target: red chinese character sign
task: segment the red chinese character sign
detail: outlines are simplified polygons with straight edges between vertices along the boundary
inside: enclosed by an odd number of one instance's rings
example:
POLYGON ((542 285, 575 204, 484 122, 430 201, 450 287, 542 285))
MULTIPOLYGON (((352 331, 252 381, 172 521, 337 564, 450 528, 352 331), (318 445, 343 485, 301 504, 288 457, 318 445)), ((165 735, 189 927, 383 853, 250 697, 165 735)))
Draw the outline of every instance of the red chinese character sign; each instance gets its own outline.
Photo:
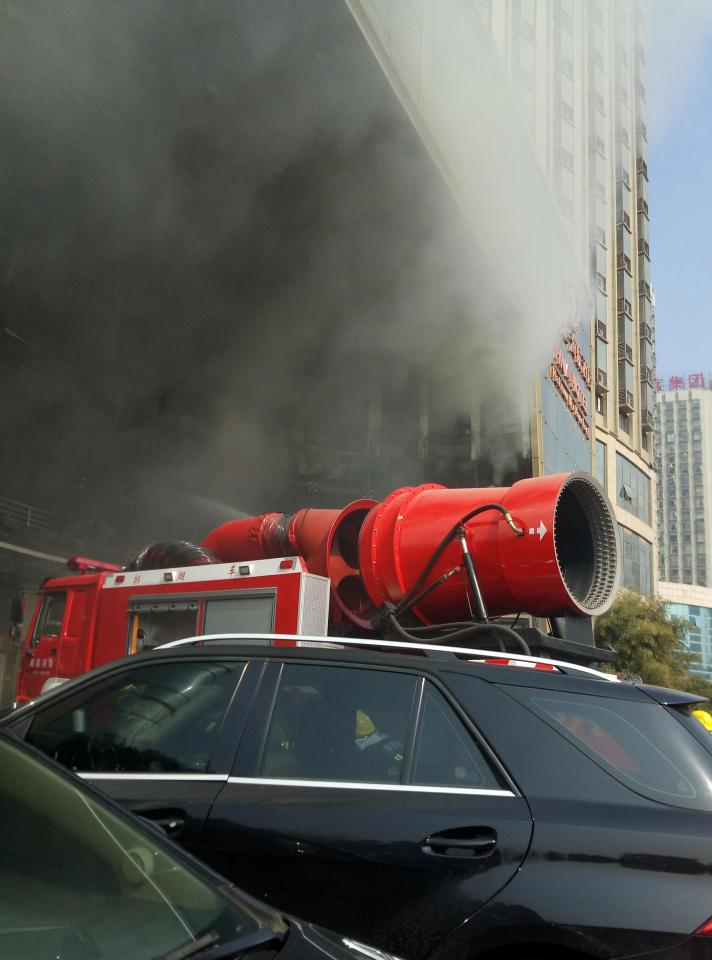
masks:
POLYGON ((678 391, 688 389, 707 389, 712 390, 712 375, 706 374, 702 372, 694 372, 696 373, 681 375, 672 375, 666 378, 660 378, 656 380, 656 388, 657 392, 672 391, 678 391))
POLYGON ((592 382, 591 371, 580 346, 570 332, 565 339, 566 351, 571 360, 567 359, 563 349, 559 345, 555 350, 549 373, 551 381, 559 393, 578 426, 586 438, 590 438, 589 396, 585 390, 590 390, 592 382), (579 381, 579 377, 583 382, 585 389, 579 381))

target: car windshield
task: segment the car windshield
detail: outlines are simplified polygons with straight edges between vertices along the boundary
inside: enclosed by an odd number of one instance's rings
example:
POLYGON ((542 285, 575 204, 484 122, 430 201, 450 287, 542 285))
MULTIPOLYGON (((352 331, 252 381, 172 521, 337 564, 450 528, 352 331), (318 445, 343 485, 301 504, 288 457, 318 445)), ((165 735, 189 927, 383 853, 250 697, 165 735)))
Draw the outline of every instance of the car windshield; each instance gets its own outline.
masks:
POLYGON ((80 783, 75 784, 11 742, 0 738, 0 890, 0 957, 24 960, 152 960, 196 939, 231 940, 260 930, 258 917, 237 908, 232 898, 223 897, 210 882, 169 852, 169 848, 148 826, 145 831, 89 793, 80 783))

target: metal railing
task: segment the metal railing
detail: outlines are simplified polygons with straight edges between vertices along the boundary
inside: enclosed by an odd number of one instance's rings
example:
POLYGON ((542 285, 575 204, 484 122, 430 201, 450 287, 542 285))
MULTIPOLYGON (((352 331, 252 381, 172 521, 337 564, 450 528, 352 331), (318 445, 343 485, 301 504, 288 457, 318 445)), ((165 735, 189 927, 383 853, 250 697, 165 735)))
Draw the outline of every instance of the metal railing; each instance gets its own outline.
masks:
POLYGON ((47 511, 37 507, 5 498, 0 497, 0 526, 4 525, 42 530, 47 532, 51 527, 51 514, 47 511))

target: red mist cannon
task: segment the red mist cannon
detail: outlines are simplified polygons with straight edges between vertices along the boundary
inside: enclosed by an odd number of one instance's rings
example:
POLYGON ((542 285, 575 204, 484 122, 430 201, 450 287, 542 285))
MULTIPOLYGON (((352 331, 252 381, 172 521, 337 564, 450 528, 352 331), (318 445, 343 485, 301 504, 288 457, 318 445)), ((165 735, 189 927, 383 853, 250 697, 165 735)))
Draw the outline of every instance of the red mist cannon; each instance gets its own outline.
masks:
POLYGON ((339 510, 302 509, 290 517, 274 513, 226 523, 209 534, 202 544, 224 562, 299 554, 311 572, 330 577, 332 588, 332 620, 379 632, 385 617, 401 635, 403 620, 417 625, 409 637, 456 628, 471 633, 472 622, 492 628, 488 618, 519 613, 571 622, 601 614, 610 606, 620 583, 620 552, 617 523, 605 494, 593 476, 578 472, 519 481, 508 488, 450 489, 433 484, 398 489, 381 502, 360 499, 339 510))

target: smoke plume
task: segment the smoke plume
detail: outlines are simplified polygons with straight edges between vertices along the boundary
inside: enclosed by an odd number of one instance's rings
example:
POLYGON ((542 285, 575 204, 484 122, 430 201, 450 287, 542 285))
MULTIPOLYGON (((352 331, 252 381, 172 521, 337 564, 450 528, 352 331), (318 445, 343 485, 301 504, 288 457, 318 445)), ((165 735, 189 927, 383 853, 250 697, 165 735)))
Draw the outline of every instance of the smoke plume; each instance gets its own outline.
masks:
POLYGON ((532 333, 522 351, 523 327, 503 276, 493 276, 487 254, 489 223, 467 223, 345 6, 332 0, 196 0, 179 6, 168 0, 0 0, 0 191, 3 322, 29 343, 20 361, 7 365, 0 429, 5 440, 1 482, 8 495, 49 507, 64 518, 72 543, 136 545, 153 536, 200 538, 209 523, 238 512, 344 502, 367 493, 381 495, 399 484, 441 479, 460 444, 461 483, 500 482, 523 468, 526 456, 519 423, 530 380, 544 362, 560 324, 532 333), (425 410, 428 418, 428 456, 417 448, 425 410), (493 454, 472 464, 471 454, 488 449, 493 454))

